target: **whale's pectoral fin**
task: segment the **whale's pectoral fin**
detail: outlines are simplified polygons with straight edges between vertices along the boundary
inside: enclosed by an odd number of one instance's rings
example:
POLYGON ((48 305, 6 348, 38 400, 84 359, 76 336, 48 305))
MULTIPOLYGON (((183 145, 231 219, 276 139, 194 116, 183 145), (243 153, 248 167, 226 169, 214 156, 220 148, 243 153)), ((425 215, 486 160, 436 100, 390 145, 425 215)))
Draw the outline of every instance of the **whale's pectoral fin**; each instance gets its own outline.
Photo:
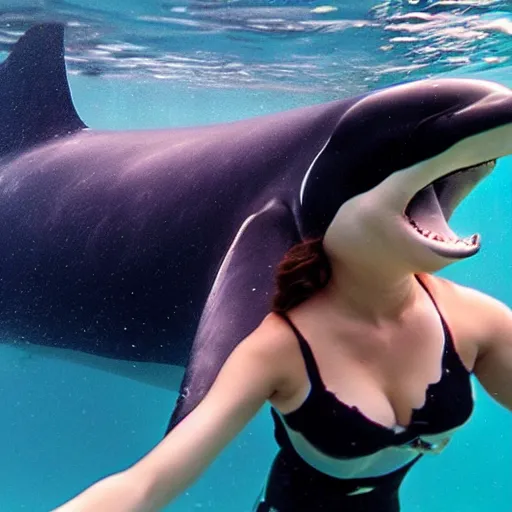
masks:
POLYGON ((294 217, 289 207, 278 201, 271 201, 259 212, 248 218, 241 227, 226 255, 219 271, 204 308, 192 349, 177 403, 169 425, 168 431, 192 411, 205 395, 211 386, 224 362, 239 342, 258 326, 270 309, 273 292, 276 267, 286 251, 300 239, 294 217))
POLYGON ((72 133, 86 127, 78 115, 73 104, 67 79, 64 55, 64 25, 57 23, 47 23, 34 26, 27 31, 14 46, 9 56, 0 66, 0 156, 35 145, 41 142, 72 133))

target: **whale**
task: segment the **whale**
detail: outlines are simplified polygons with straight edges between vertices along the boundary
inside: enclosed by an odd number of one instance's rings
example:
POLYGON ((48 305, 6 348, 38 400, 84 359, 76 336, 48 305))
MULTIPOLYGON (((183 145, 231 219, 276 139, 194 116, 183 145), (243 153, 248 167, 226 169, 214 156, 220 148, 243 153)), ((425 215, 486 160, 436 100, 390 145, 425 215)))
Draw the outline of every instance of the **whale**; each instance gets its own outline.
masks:
POLYGON ((206 394, 227 357, 270 311, 275 284, 275 270, 286 251, 301 241, 323 236, 334 225, 349 229, 365 214, 377 230, 388 222, 424 250, 454 261, 474 256, 481 246, 480 234, 460 238, 447 224, 459 203, 493 170, 496 160, 512 153, 512 90, 490 81, 461 78, 438 78, 405 83, 340 100, 234 122, 205 126, 151 130, 97 130, 84 124, 73 104, 65 66, 64 25, 55 22, 33 25, 14 45, 0 68, 0 337, 2 343, 35 353, 57 357, 156 382, 179 391, 167 432, 188 415, 206 394))

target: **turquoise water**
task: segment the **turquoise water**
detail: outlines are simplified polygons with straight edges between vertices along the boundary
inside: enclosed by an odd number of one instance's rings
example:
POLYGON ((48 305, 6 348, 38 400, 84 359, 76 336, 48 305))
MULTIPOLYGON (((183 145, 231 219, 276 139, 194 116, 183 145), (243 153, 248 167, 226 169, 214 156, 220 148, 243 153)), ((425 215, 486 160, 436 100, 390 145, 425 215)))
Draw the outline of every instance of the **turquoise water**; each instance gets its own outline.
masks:
MULTIPOLYGON (((167 422, 177 395, 98 371, 63 362, 30 357, 5 347, 0 347, 0 391, 2 398, 0 484, 0 512, 46 511, 101 476, 122 469, 141 456, 159 440, 167 422)), ((237 119, 338 98, 344 86, 330 87, 334 71, 329 68, 329 77, 316 89, 312 77, 295 90, 279 80, 279 87, 257 86, 208 87, 200 83, 192 84, 182 77, 175 81, 158 79, 142 72, 134 76, 85 76, 79 72, 71 76, 71 88, 80 115, 90 127, 118 129, 189 125, 237 119)), ((512 508, 512 416, 493 403, 477 385, 477 406, 470 423, 459 433, 441 456, 427 457, 412 470, 402 488, 403 512, 509 512, 512 508)), ((451 224, 461 234, 477 231, 483 235, 483 249, 477 256, 443 271, 445 276, 491 294, 512 306, 512 161, 510 157, 502 161, 492 176, 483 183, 458 210, 451 224)), ((260 489, 275 448, 268 411, 263 411, 225 451, 200 480, 168 509, 173 512, 189 512, 200 510, 231 512, 249 511, 260 489)), ((486 68, 476 59, 452 70, 440 65, 439 72, 495 79, 512 86, 512 67, 505 62, 486 68)), ((88 2, 89 13, 95 13, 101 3, 88 2)), ((54 2, 71 10, 79 2, 54 2)), ((110 9, 123 9, 128 4, 109 2, 110 9)), ((499 40, 499 56, 508 40, 499 40)), ((370 82, 378 84, 383 78, 374 76, 370 82)), ((358 89, 360 84, 349 83, 346 88, 358 89)))

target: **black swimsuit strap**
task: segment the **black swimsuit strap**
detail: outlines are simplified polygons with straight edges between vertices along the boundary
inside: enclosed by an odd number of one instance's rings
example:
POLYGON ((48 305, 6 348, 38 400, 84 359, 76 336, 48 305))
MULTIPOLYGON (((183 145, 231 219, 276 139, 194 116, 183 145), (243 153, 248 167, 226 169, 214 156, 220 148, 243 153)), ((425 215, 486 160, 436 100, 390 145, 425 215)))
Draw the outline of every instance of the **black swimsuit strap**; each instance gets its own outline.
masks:
POLYGON ((289 325, 296 336, 299 343, 299 345, 305 364, 308 377, 312 388, 319 386, 325 389, 325 386, 321 378, 317 364, 310 346, 308 342, 287 315, 283 313, 279 314, 289 325))
POLYGON ((423 280, 418 274, 415 274, 415 277, 418 282, 427 294, 428 295, 436 310, 441 319, 443 320, 443 316, 441 313, 436 301, 425 282, 423 280))
POLYGON ((416 274, 415 277, 418 282, 427 294, 436 310, 439 317, 442 325, 445 338, 445 352, 452 349, 454 350, 453 341, 450 331, 442 313, 441 312, 436 301, 428 287, 420 276, 416 274))

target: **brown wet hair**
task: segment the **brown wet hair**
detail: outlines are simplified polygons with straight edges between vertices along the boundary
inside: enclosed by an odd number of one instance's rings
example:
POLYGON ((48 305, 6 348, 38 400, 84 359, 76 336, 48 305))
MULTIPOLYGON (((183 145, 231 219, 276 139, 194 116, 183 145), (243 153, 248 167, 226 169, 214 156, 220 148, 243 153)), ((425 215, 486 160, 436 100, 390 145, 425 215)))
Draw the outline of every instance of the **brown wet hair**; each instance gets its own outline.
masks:
POLYGON ((285 255, 278 266, 276 278, 277 289, 273 299, 272 310, 277 313, 285 313, 311 297, 317 292, 326 286, 331 276, 331 266, 323 247, 323 237, 306 240, 292 247, 285 255))

